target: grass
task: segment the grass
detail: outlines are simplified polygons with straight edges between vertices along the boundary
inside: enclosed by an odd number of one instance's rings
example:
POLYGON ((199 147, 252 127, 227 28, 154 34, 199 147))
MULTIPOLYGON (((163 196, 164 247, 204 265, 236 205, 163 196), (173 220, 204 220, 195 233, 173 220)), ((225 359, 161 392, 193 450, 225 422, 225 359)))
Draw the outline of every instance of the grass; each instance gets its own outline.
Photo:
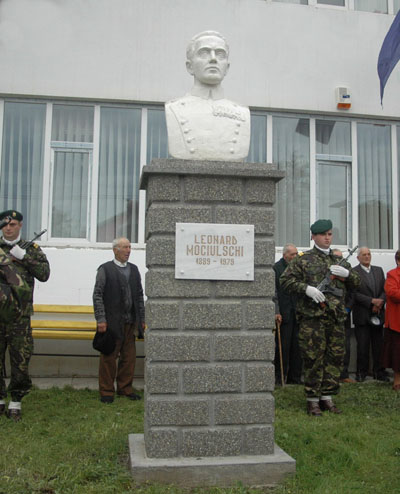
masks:
MULTIPOLYGON (((77 390, 67 387, 62 390, 54 388, 50 390, 34 390, 23 401, 23 421, 16 423, 0 416, 0 494, 121 494, 125 493, 150 494, 183 494, 185 490, 170 486, 150 485, 134 488, 128 467, 128 434, 143 432, 143 401, 133 402, 120 397, 111 405, 100 404, 97 391, 77 390)), ((344 385, 336 403, 345 411, 339 416, 326 414, 321 418, 308 417, 305 413, 303 392, 301 386, 288 386, 275 392, 276 404, 276 419, 275 426, 276 442, 289 454, 297 460, 297 473, 275 489, 249 489, 239 484, 231 489, 212 488, 191 489, 191 494, 341 494, 400 494, 400 394, 393 391, 388 384, 369 382, 344 385)))

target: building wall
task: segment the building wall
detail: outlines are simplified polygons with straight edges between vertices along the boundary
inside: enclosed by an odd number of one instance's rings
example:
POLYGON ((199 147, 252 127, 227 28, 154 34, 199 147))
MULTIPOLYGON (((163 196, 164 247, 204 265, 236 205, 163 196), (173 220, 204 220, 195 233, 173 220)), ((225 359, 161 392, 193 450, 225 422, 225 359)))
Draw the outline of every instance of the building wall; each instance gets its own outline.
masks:
POLYGON ((231 69, 224 88, 230 98, 252 107, 321 112, 336 112, 335 91, 336 86, 348 86, 353 97, 352 114, 398 118, 400 111, 400 70, 395 70, 387 85, 383 110, 379 100, 379 83, 376 72, 377 57, 384 37, 393 19, 393 15, 377 14, 324 6, 307 6, 259 0, 173 0, 70 0, 63 2, 52 0, 2 0, 0 4, 0 64, 2 70, 0 91, 4 94, 43 96, 67 98, 160 102, 182 95, 190 86, 190 79, 185 68, 185 48, 188 40, 196 33, 205 29, 216 29, 225 35, 231 46, 231 69))
MULTIPOLYGON (((338 116, 359 116, 398 122, 400 118, 400 69, 396 67, 387 85, 382 109, 379 98, 379 83, 376 71, 377 58, 384 37, 393 19, 393 15, 377 14, 324 6, 307 6, 273 2, 269 0, 96 0, 69 0, 65 2, 49 0, 0 0, 0 98, 25 97, 68 100, 149 103, 160 103, 185 93, 191 87, 191 80, 185 69, 185 50, 187 42, 194 34, 205 29, 214 29, 223 33, 229 42, 231 51, 231 68, 223 87, 228 97, 256 109, 297 112, 338 116), (336 110, 335 89, 338 85, 348 87, 352 97, 352 108, 346 112, 336 110)), ((52 267, 51 279, 45 284, 38 283, 35 296, 36 303, 90 304, 96 268, 112 256, 111 249, 103 245, 81 248, 64 245, 60 247, 44 246, 52 267)), ((374 252, 373 262, 389 270, 394 264, 392 252, 374 252)), ((145 274, 145 244, 135 244, 132 259, 145 274)), ((139 238, 143 238, 144 197, 141 193, 139 238)))

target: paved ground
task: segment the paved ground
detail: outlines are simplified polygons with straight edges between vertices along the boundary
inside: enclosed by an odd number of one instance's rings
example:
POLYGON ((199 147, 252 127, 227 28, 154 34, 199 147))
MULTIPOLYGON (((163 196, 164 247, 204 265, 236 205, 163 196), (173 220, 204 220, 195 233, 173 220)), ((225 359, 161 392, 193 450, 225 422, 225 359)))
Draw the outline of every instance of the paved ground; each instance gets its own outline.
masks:
MULTIPOLYGON (((92 389, 98 389, 98 378, 82 377, 48 377, 38 378, 32 377, 32 383, 40 389, 48 389, 54 387, 58 388, 62 388, 66 386, 71 386, 76 389, 83 389, 87 388, 92 389)), ((135 389, 142 390, 144 389, 144 378, 138 378, 134 380, 133 385, 135 389)), ((6 383, 8 386, 9 379, 6 379, 6 383)))

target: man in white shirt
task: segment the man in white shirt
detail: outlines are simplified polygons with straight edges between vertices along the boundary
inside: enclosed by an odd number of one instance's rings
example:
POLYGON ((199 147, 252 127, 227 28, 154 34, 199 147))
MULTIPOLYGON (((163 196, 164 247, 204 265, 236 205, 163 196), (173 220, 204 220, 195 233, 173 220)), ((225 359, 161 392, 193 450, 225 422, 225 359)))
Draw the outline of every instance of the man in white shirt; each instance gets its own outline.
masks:
POLYGON ((145 324, 144 300, 140 274, 136 265, 128 262, 131 252, 131 244, 127 238, 122 237, 114 240, 113 245, 114 259, 101 265, 98 269, 93 295, 94 312, 97 323, 97 331, 101 333, 111 332, 116 343, 114 351, 110 354, 101 353, 99 368, 99 380, 100 402, 109 404, 113 402, 115 390, 114 385, 115 379, 117 386, 117 394, 133 400, 138 400, 142 398, 135 393, 132 386, 136 357, 135 336, 142 338, 145 324), (116 362, 118 358, 118 368, 116 362))

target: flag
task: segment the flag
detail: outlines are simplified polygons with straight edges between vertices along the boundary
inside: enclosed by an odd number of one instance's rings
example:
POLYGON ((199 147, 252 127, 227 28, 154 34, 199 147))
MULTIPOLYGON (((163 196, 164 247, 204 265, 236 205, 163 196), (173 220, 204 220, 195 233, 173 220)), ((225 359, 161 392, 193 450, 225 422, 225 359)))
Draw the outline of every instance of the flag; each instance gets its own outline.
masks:
POLYGON ((377 68, 380 81, 380 90, 381 104, 382 104, 384 89, 387 81, 390 75, 400 58, 400 10, 396 16, 384 40, 379 54, 377 68))

